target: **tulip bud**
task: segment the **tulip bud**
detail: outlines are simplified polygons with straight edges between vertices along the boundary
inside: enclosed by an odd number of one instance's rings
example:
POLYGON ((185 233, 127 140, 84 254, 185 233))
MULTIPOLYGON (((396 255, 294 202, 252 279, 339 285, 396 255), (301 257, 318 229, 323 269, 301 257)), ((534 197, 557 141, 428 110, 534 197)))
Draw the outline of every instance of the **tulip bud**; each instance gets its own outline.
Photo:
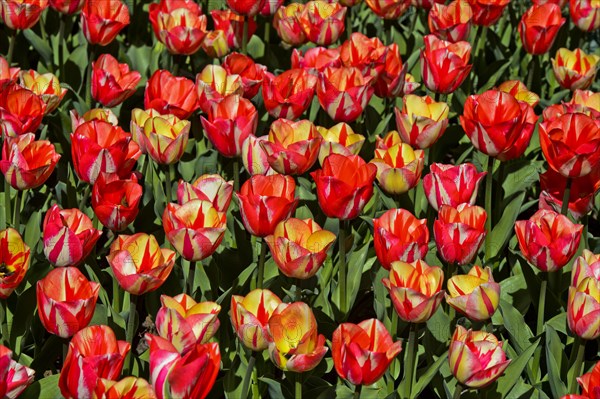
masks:
POLYGON ((566 19, 562 17, 560 7, 555 4, 547 3, 543 5, 534 5, 525 12, 522 17, 518 27, 519 32, 524 49, 529 53, 535 55, 543 54, 549 51, 555 40, 561 26, 565 23, 566 19))
POLYGON ((18 231, 12 228, 8 228, 4 230, 0 230, 0 261, 0 299, 5 299, 9 297, 20 284, 24 278, 29 268, 30 258, 30 249, 21 237, 18 231))
POLYGON ((112 42, 123 28, 130 24, 130 19, 129 11, 127 5, 120 0, 110 0, 108 1, 86 1, 81 13, 81 28, 85 37, 90 44, 95 45, 105 46, 112 42))
POLYGON ((271 168, 267 158, 267 155, 261 143, 268 141, 267 136, 257 137, 253 135, 249 135, 244 141, 242 145, 242 155, 241 155, 244 167, 250 175, 266 175, 273 171, 271 168))
POLYGON ((190 184, 180 180, 177 192, 178 204, 183 205, 192 200, 198 199, 211 202, 214 208, 220 212, 226 212, 229 207, 232 198, 233 190, 233 181, 225 181, 219 174, 204 174, 190 184))
POLYGON ((307 110, 313 99, 316 84, 318 80, 316 76, 310 74, 302 69, 291 69, 284 72, 276 77, 266 71, 262 85, 262 93, 265 108, 270 115, 275 118, 283 118, 293 120, 297 119, 307 110))
POLYGON ((173 164, 179 161, 185 150, 188 141, 191 122, 179 119, 176 115, 156 115, 152 112, 147 112, 137 108, 132 111, 131 130, 136 132, 135 140, 140 140, 143 144, 140 145, 156 163, 166 165, 173 164))
POLYGON ((594 81, 598 67, 600 63, 600 56, 593 54, 587 54, 577 47, 573 52, 565 48, 560 48, 556 53, 555 58, 552 59, 552 65, 555 77, 559 84, 563 87, 570 90, 583 89, 587 89, 594 81))
POLYGON ((408 95, 404 97, 402 111, 395 107, 396 123, 402 141, 414 147, 422 149, 428 148, 436 142, 444 132, 448 124, 449 106, 444 102, 435 102, 430 96, 419 97, 415 95, 408 95))
POLYGON ((196 87, 193 81, 184 77, 178 77, 165 70, 157 70, 147 82, 144 97, 144 109, 154 109, 160 113, 166 115, 172 114, 181 119, 188 119, 198 107, 198 99, 196 91, 196 87))
POLYGON ((462 265, 468 264, 474 259, 486 236, 485 223, 488 216, 483 208, 476 206, 472 206, 464 203, 455 208, 448 205, 442 205, 439 209, 438 218, 434 223, 434 236, 439 255, 447 262, 462 265))
POLYGON ((395 195, 404 193, 416 186, 421 176, 424 165, 424 152, 421 150, 413 150, 411 146, 404 143, 400 143, 386 150, 375 149, 375 158, 369 162, 377 167, 377 180, 382 189, 387 193, 395 195))
POLYGON ((582 338, 588 340, 594 340, 600 336, 600 279, 593 277, 586 277, 582 279, 577 286, 570 286, 569 291, 567 311, 567 319, 569 328, 573 333, 582 338))
MULTIPOLYGON (((224 31, 220 30, 214 30, 208 32, 202 42, 201 47, 210 58, 221 58, 225 56, 230 52, 230 48, 228 44, 226 35, 224 31)), ((201 107, 204 104, 200 103, 201 107)))
POLYGON ((425 47, 421 52, 420 56, 421 68, 421 74, 425 85, 428 89, 437 93, 446 94, 453 92, 462 84, 471 71, 472 65, 468 64, 470 58, 471 46, 468 42, 464 41, 453 43, 438 39, 435 35, 428 35, 424 37, 425 47))
POLYGON ((448 281, 447 286, 446 302, 455 309, 465 315, 470 319, 476 321, 484 321, 491 318, 499 305, 501 288, 499 284, 494 281, 491 269, 487 267, 484 269, 479 266, 473 266, 468 274, 452 276, 448 281))
POLYGON ((32 91, 16 85, 12 85, 5 89, 0 91, 0 136, 7 137, 14 137, 28 133, 34 133, 40 125, 46 109, 46 105, 39 96, 32 91))
POLYGON ((255 289, 249 293, 244 297, 236 295, 232 295, 231 302, 231 322, 241 343, 248 348, 254 351, 260 351, 267 349, 269 341, 269 334, 267 329, 269 319, 279 305, 282 303, 280 298, 269 290, 264 289, 255 289))
POLYGON ((315 0, 306 3, 299 17, 298 17, 304 33, 309 41, 318 45, 327 46, 337 41, 340 36, 345 30, 345 19, 347 8, 335 2, 331 3, 321 0, 315 0))
POLYGON ((92 97, 106 107, 114 107, 122 103, 134 94, 137 86, 141 78, 141 74, 136 71, 131 71, 127 63, 119 64, 117 60, 109 54, 103 54, 94 62, 92 62, 92 74, 91 91, 92 97))
POLYGON ((317 86, 317 94, 320 105, 335 122, 352 122, 356 120, 365 109, 373 94, 374 90, 372 86, 372 81, 373 77, 364 77, 361 73, 359 69, 352 67, 343 67, 339 68, 326 68, 319 76, 319 82, 317 86))
POLYGON ((455 0, 446 5, 436 3, 432 7, 428 16, 428 24, 430 32, 436 35, 439 39, 454 43, 467 40, 471 29, 473 12, 467 0, 455 0))
POLYGON ((34 370, 12 360, 12 351, 8 348, 0 344, 0 376, 2 383, 0 386, 0 395, 4 398, 17 398, 25 391, 27 387, 33 383, 35 374, 34 370))
POLYGON ((138 206, 141 199, 143 189, 133 173, 129 179, 120 179, 114 174, 108 174, 101 173, 93 186, 92 195, 92 207, 99 221, 110 230, 115 231, 121 231, 134 221, 138 214, 138 206))
POLYGON ((150 4, 149 11, 149 18, 155 35, 158 40, 165 45, 172 54, 192 55, 199 49, 206 34, 206 28, 207 20, 205 15, 202 15, 201 7, 195 2, 191 0, 181 0, 177 1, 161 0, 158 4, 154 3, 150 4))

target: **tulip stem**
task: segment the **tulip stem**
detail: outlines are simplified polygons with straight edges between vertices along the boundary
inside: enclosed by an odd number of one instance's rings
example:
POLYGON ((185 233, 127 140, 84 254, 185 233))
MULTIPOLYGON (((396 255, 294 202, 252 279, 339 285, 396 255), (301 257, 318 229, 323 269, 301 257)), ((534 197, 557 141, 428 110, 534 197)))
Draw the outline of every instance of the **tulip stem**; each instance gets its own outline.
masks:
POLYGON ((91 97, 91 91, 92 81, 91 83, 92 75, 92 64, 95 58, 95 49, 94 45, 89 45, 89 58, 87 67, 87 71, 85 85, 86 83, 85 94, 85 100, 90 110, 92 108, 91 97))
POLYGON ((406 366, 405 371, 405 393, 404 397, 407 399, 412 399, 412 389, 415 372, 416 364, 416 333, 419 326, 415 323, 411 323, 409 328, 409 332, 408 345, 405 362, 406 366))
POLYGON ((233 166, 234 186, 234 191, 238 193, 240 186, 240 176, 239 171, 240 167, 239 164, 239 160, 236 158, 234 161, 233 166))
POLYGON ((340 261, 339 274, 340 298, 340 310, 343 315, 345 315, 347 311, 347 294, 346 290, 347 286, 346 247, 346 222, 340 219, 339 230, 339 257, 340 261))
POLYGON ((585 350, 585 341, 578 336, 575 336, 573 348, 571 354, 572 359, 574 354, 577 357, 572 361, 570 362, 572 366, 572 373, 569 380, 568 385, 568 392, 575 393, 577 383, 577 379, 581 374, 581 368, 582 368, 585 350))
POLYGON ((13 217, 13 225, 15 229, 19 230, 20 224, 20 211, 22 199, 25 195, 20 195, 20 191, 16 189, 13 217))
POLYGON ((255 370, 256 354, 255 352, 252 352, 248 360, 248 363, 245 375, 244 376, 242 387, 242 398, 245 399, 249 396, 250 390, 250 381, 255 370))
POLYGON ((245 15, 243 25, 243 33, 241 46, 241 50, 242 54, 247 55, 247 46, 249 31, 249 17, 245 15))
POLYGON ((352 11, 353 7, 348 7, 347 12, 345 16, 345 27, 348 41, 351 37, 352 33, 352 11))
POLYGON ((195 290, 195 282, 194 284, 196 267, 198 267, 202 268, 202 261, 197 261, 195 265, 193 266, 191 265, 189 261, 186 261, 188 268, 187 284, 189 295, 193 298, 194 298, 195 290))
POLYGON ((8 312, 8 306, 7 299, 0 299, 0 311, 2 312, 0 315, 0 324, 2 336, 2 340, 0 342, 4 342, 5 346, 10 347, 10 332, 8 326, 9 321, 8 312))
MULTIPOLYGON (((543 272, 541 274, 541 281, 538 305, 537 323, 536 332, 537 336, 541 335, 544 329, 544 317, 546 297, 547 285, 547 273, 543 272)), ((535 352, 533 361, 532 370, 535 379, 537 380, 540 362, 541 352, 541 348, 537 348, 535 352)))
POLYGON ((175 168, 174 164, 171 164, 167 166, 168 171, 166 185, 166 193, 167 203, 170 203, 172 200, 172 183, 174 179, 175 181, 175 168))
POLYGON ((10 195, 11 187, 9 181, 5 178, 4 184, 5 202, 5 216, 6 226, 12 225, 11 214, 12 209, 11 204, 11 199, 10 195))
POLYGON ((295 399, 302 399, 302 374, 300 373, 295 373, 295 399))
POLYGON ((91 185, 88 184, 84 190, 83 194, 80 200, 79 207, 79 209, 83 211, 87 203, 88 199, 90 195, 91 189, 91 185))
POLYGON ((457 382, 454 393, 453 398, 454 399, 458 399, 460 398, 462 394, 463 388, 462 384, 457 382))
POLYGON ((9 36, 9 47, 6 59, 9 67, 10 68, 12 61, 14 50, 16 39, 16 35, 17 37, 18 30, 8 30, 12 33, 9 36))
POLYGON ((60 17, 59 28, 58 47, 58 51, 59 69, 60 79, 64 81, 66 79, 64 69, 64 50, 65 42, 64 38, 66 21, 67 15, 61 13, 60 17))
POLYGON ((569 205, 570 197, 571 190, 572 180, 571 178, 567 178, 567 180, 562 200, 561 214, 567 216, 568 214, 569 205))
POLYGON ((127 356, 127 359, 125 363, 127 370, 124 374, 129 375, 132 370, 133 366, 133 356, 132 352, 134 351, 133 345, 134 331, 135 327, 136 309, 137 304, 138 296, 130 293, 130 305, 127 325, 126 334, 126 341, 131 344, 131 348, 127 356))
POLYGON ((491 256, 491 248, 492 212, 492 194, 493 172, 495 158, 488 156, 487 165, 486 183, 485 194, 485 201, 486 221, 485 226, 486 230, 485 245, 485 259, 486 263, 490 260, 491 256))
POLYGON ((355 386, 355 390, 354 392, 353 399, 360 399, 362 388, 362 384, 359 384, 355 386))
POLYGON ((263 288, 264 282, 264 267, 267 247, 267 243, 263 237, 261 240, 261 249, 259 261, 258 266, 257 275, 256 288, 261 289, 263 288))

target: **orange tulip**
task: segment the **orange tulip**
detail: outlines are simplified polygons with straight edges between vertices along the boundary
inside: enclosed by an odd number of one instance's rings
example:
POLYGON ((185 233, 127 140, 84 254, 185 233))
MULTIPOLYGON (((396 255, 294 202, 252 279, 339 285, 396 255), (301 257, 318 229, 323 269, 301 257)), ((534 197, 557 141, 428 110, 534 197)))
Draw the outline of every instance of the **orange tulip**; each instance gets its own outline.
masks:
POLYGON ((30 248, 25 244, 18 231, 12 228, 8 228, 0 231, 0 299, 5 299, 9 297, 20 284, 24 278, 29 267, 30 259, 30 248))
POLYGON ((560 7, 555 4, 547 3, 543 5, 534 5, 525 12, 522 17, 518 27, 519 32, 524 49, 529 53, 536 55, 543 54, 549 51, 553 44, 561 26, 565 23, 566 19, 562 17, 560 7))
POLYGON ((359 32, 355 32, 339 47, 340 56, 343 66, 348 67, 353 67, 358 68, 363 76, 370 76, 377 77, 384 69, 388 51, 388 47, 384 46, 382 42, 376 37, 370 38, 359 32))
POLYGON ((144 95, 144 109, 154 109, 160 113, 165 115, 172 114, 181 119, 188 119, 198 107, 198 99, 196 91, 196 87, 193 81, 184 77, 178 77, 165 70, 157 70, 146 83, 146 87, 144 95))
POLYGON ((109 0, 107 1, 86 1, 81 13, 81 28, 88 42, 93 45, 105 46, 114 40, 121 30, 130 23, 130 17, 127 5, 120 0, 109 0))
POLYGON ((141 74, 136 71, 130 71, 128 64, 124 63, 120 64, 117 60, 109 54, 102 54, 96 61, 92 63, 92 76, 91 91, 92 97, 106 107, 114 107, 122 103, 134 94, 137 86, 141 78, 141 74))
POLYGON ((230 54, 223 60, 222 65, 226 70, 228 74, 236 74, 240 75, 245 98, 250 99, 254 98, 260 89, 266 67, 262 65, 255 63, 252 58, 236 52, 230 54))
POLYGON ((317 78, 303 69, 289 69, 276 77, 268 72, 265 72, 262 87, 262 93, 265 108, 270 115, 275 118, 283 118, 293 120, 297 119, 307 110, 313 99, 317 78))
POLYGON ((281 303, 281 299, 276 295, 270 291, 265 289, 256 289, 248 293, 245 297, 236 295, 232 295, 231 302, 231 322, 241 343, 248 348, 254 351, 261 351, 268 348, 269 338, 269 334, 267 328, 270 317, 281 303))
POLYGON ((435 3, 431 9, 428 16, 428 24, 430 32, 434 34, 440 39, 455 43, 460 41, 467 40, 471 29, 473 13, 471 8, 467 0, 455 0, 447 5, 435 3))
POLYGON ((8 137, 15 137, 27 133, 34 133, 40 125, 46 109, 46 105, 39 96, 30 90, 21 87, 16 85, 12 85, 0 92, 0 136, 8 137))
POLYGON ((403 14, 407 11, 411 4, 411 0, 365 0, 366 3, 373 12, 380 17, 386 19, 397 19, 403 14))
POLYGON ((318 76, 318 72, 322 72, 329 67, 337 68, 342 65, 340 57, 340 53, 338 48, 312 47, 314 48, 309 48, 303 53, 296 49, 293 50, 291 60, 292 68, 302 68, 317 76, 318 76))
POLYGON ((383 69, 379 75, 377 75, 374 84, 374 94, 379 97, 384 98, 393 98, 406 95, 412 93, 420 84, 416 83, 413 76, 407 73, 407 64, 403 64, 400 55, 398 45, 394 43, 386 47, 385 54, 385 61, 383 65, 383 69))

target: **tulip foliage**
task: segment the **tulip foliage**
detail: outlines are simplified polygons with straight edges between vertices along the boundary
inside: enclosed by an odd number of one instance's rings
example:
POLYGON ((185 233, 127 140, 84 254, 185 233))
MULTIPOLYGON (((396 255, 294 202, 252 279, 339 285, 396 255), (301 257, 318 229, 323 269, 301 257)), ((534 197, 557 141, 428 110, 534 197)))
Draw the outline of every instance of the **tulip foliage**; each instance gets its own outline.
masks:
POLYGON ((0 398, 261 399, 533 398, 600 399, 600 78, 600 5, 598 0, 284 0, 0 0, 0 398))

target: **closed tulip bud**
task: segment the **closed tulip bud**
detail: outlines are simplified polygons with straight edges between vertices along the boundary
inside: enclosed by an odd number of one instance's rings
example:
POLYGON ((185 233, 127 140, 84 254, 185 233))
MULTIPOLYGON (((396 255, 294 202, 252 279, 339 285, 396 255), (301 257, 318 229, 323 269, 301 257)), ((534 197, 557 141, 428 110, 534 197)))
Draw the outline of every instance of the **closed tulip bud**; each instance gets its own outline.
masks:
POLYGON ((317 196, 320 207, 327 216, 344 220, 350 220, 356 218, 373 195, 373 184, 377 171, 377 167, 371 163, 367 163, 357 155, 346 156, 338 154, 332 154, 324 160, 322 168, 310 173, 316 184, 317 196))
POLYGON ((597 70, 600 64, 600 56, 593 54, 587 54, 577 47, 573 52, 565 48, 560 48, 552 60, 552 65, 555 78, 562 87, 570 90, 583 89, 587 89, 593 82, 595 78, 597 70))
POLYGON ((565 23, 566 19, 562 17, 560 7, 555 4, 547 3, 543 5, 534 5, 524 13, 518 26, 519 32, 524 49, 529 53, 535 55, 544 54, 549 51, 553 44, 561 26, 565 23))
POLYGON ((236 13, 248 17, 254 17, 263 7, 265 0, 226 0, 227 7, 236 13))
POLYGON ((510 2, 510 0, 468 0, 473 12, 473 20, 474 24, 482 26, 490 26, 496 23, 502 15, 506 7, 510 2))
POLYGON ((464 203, 455 208, 448 205, 442 205, 439 209, 438 219, 434 223, 434 236, 439 255, 447 262, 462 265, 468 264, 474 259, 486 236, 485 223, 488 216, 483 208, 476 206, 472 206, 464 203))
POLYGON ((0 231, 0 299, 5 299, 9 297, 20 284, 23 280, 29 268, 30 258, 30 249, 25 243, 17 230, 12 228, 8 228, 0 231))
POLYGON ((443 40, 454 43, 467 40, 471 29, 473 13, 471 8, 467 0, 455 0, 447 5, 435 3, 428 14, 428 24, 430 32, 443 40))
POLYGON ((159 335, 163 338, 167 340, 176 348, 179 353, 186 353, 198 343, 206 343, 214 336, 220 325, 218 317, 221 306, 214 302, 202 302, 198 303, 191 297, 186 294, 180 294, 174 297, 170 297, 166 295, 161 295, 161 301, 162 305, 156 316, 156 327, 159 335))
POLYGON ((269 290, 263 289, 255 289, 249 293, 244 297, 236 295, 232 295, 231 304, 231 321, 239 339, 244 346, 254 351, 261 351, 268 348, 269 339, 268 324, 270 317, 282 302, 280 298, 269 290))
POLYGON ((410 74, 407 74, 407 64, 402 63, 397 43, 394 43, 386 47, 385 54, 385 59, 381 73, 377 74, 373 86, 375 95, 381 98, 394 98, 412 93, 419 85, 414 80, 410 74))
POLYGON ((321 46, 327 46, 337 41, 340 36, 345 30, 345 19, 347 8, 342 6, 338 3, 330 3, 320 0, 316 0, 307 2, 299 17, 298 17, 304 33, 309 41, 321 46))
POLYGON ((371 10, 378 16, 387 20, 398 19, 401 15, 405 13, 411 5, 411 0, 365 0, 366 3, 371 10))
POLYGON ((126 179, 119 179, 118 175, 101 173, 93 186, 91 203, 95 214, 100 222, 106 227, 112 231, 122 231, 136 219, 139 210, 138 207, 142 195, 143 189, 139 183, 135 174, 131 174, 130 178, 126 179))
POLYGON ((478 389, 486 387, 500 377, 508 366, 511 360, 506 358, 506 355, 502 347, 503 343, 498 340, 492 333, 468 330, 458 324, 451 339, 448 356, 451 372, 460 383, 472 389, 478 389))
POLYGON ((58 385, 63 396, 67 399, 74 399, 84 397, 91 397, 98 383, 101 378, 113 380, 117 379, 121 373, 125 358, 130 349, 130 344, 124 341, 118 341, 112 329, 105 325, 95 325, 83 329, 76 333, 69 343, 68 351, 61 370, 58 385))
POLYGON ((267 136, 257 137, 253 135, 249 135, 244 141, 242 145, 242 153, 241 155, 244 167, 250 175, 266 175, 274 172, 270 166, 267 155, 261 143, 268 141, 267 136))
POLYGON ((415 95, 408 95, 404 97, 402 110, 395 108, 396 124, 402 141, 414 147, 422 149, 428 148, 435 143, 444 132, 448 124, 449 106, 444 102, 436 102, 429 96, 420 97, 415 95))
POLYGON ((111 245, 109 253, 106 258, 120 286, 128 292, 134 295, 141 295, 155 290, 161 286, 169 275, 173 267, 175 259, 175 252, 169 249, 161 249, 154 236, 143 233, 138 233, 133 235, 119 235, 111 245))
POLYGON ((312 47, 305 50, 304 54, 295 48, 292 53, 291 60, 292 68, 302 68, 317 76, 319 72, 323 71, 329 67, 336 68, 341 67, 342 65, 339 48, 312 47))
POLYGON ((43 224, 43 235, 44 253, 49 262, 58 267, 67 266, 76 266, 82 262, 89 254, 102 234, 100 230, 95 229, 91 220, 83 212, 78 209, 62 209, 57 205, 53 205, 46 213, 43 224))
POLYGON ((144 97, 144 109, 154 109, 165 115, 172 114, 181 119, 188 119, 198 107, 198 99, 196 91, 196 87, 193 81, 184 77, 178 77, 165 70, 157 70, 147 82, 144 97))
MULTIPOLYGON (((208 31, 203 41, 202 42, 201 46, 205 53, 211 58, 221 58, 227 55, 230 51, 230 49, 225 32, 221 30, 214 30, 212 31, 208 31)), ((201 107, 204 104, 200 103, 201 107)))
POLYGON ((404 209, 392 209, 385 212, 381 217, 373 219, 374 233, 374 246, 377 257, 382 266, 387 270, 390 270, 392 262, 399 261, 410 263, 417 260, 422 259, 426 256, 428 250, 429 232, 426 219, 418 219, 408 211, 404 209))
POLYGON ((224 98, 230 95, 243 95, 242 81, 240 76, 236 74, 228 74, 226 70, 220 66, 211 64, 206 66, 196 77, 196 84, 200 109, 206 114, 208 114, 213 103, 221 102, 224 98))
POLYGON ((237 74, 241 76, 244 95, 243 93, 244 98, 250 99, 254 98, 260 89, 266 68, 265 66, 255 63, 251 57, 238 53, 231 53, 223 60, 222 65, 226 70, 228 74, 237 74))
POLYGON ((177 192, 178 203, 182 205, 192 200, 198 199, 211 202, 214 208, 220 212, 226 212, 229 207, 232 198, 233 190, 233 182, 224 180, 219 174, 204 174, 190 184, 180 180, 177 192))
POLYGON ((478 172, 474 164, 468 163, 457 165, 449 165, 434 163, 430 166, 430 173, 423 178, 423 188, 430 204, 437 212, 442 205, 448 205, 456 208, 462 204, 474 205, 476 200, 480 184, 487 172, 478 172))
MULTIPOLYGON (((229 10, 213 10, 210 11, 214 24, 214 30, 222 31, 227 39, 228 48, 239 48, 242 46, 243 34, 244 16, 239 15, 229 10)), ((248 41, 252 36, 257 28, 255 20, 251 18, 248 22, 248 41)))
POLYGON ((3 90, 16 82, 19 76, 20 68, 16 67, 10 67, 6 59, 0 55, 0 90, 3 90))
POLYGON ((600 336, 600 279, 595 276, 591 277, 582 278, 577 286, 570 286, 569 291, 567 311, 567 319, 569 328, 573 333, 582 338, 588 340, 594 340, 600 336))
POLYGON ((413 150, 411 146, 404 143, 400 143, 386 150, 375 149, 375 158, 369 162, 377 167, 377 179, 380 186, 384 191, 390 194, 401 194, 406 192, 417 185, 421 175, 424 165, 424 152, 421 150, 413 150))
POLYGON ((571 274, 571 286, 577 287, 586 277, 592 277, 600 281, 600 255, 592 253, 592 252, 584 248, 582 255, 577 258, 574 262, 571 274))
POLYGON ((441 268, 427 265, 423 260, 417 260, 411 263, 399 261, 395 261, 391 263, 389 277, 382 280, 383 284, 388 290, 394 307, 400 318, 406 322, 415 323, 422 323, 427 321, 434 314, 438 307, 444 296, 444 292, 442 286, 444 278, 444 274, 441 268))
POLYGON ((316 128, 312 122, 305 120, 294 122, 284 119, 278 119, 272 123, 267 140, 260 143, 265 151, 269 163, 272 168, 279 173, 290 175, 300 175, 309 170, 317 160, 320 145, 322 140, 316 128))
POLYGON ((49 0, 49 4, 51 8, 55 9, 56 11, 60 13, 69 15, 74 14, 80 11, 83 7, 85 3, 85 0, 49 0))
POLYGON ((86 1, 81 13, 81 28, 85 37, 90 44, 95 45, 105 46, 112 42, 123 28, 131 23, 127 5, 120 0, 110 0, 108 1, 86 1))
POLYGON ((530 263, 542 271, 551 272, 558 270, 565 266, 574 255, 579 245, 583 226, 573 223, 565 216, 549 210, 539 210, 528 220, 523 220, 515 222, 515 229, 521 252, 530 263))
POLYGON ((0 136, 9 137, 14 137, 28 133, 34 133, 40 125, 46 109, 46 105, 39 96, 30 90, 21 87, 13 84, 4 90, 0 91, 0 136))
POLYGON ((301 220, 295 218, 291 218, 281 222, 277 225, 273 234, 266 237, 265 240, 269 246, 274 260, 282 273, 289 277, 301 279, 307 279, 315 275, 327 257, 327 252, 330 246, 334 243, 336 236, 329 231, 322 229, 314 220, 310 219, 301 220))
POLYGON ((363 76, 371 76, 376 77, 384 70, 388 48, 376 37, 370 38, 359 32, 354 32, 340 47, 340 56, 343 66, 348 67, 353 67, 358 68, 363 76))
POLYGON ((390 364, 402 349, 402 341, 393 342, 392 338, 382 322, 376 319, 369 319, 358 324, 348 323, 341 323, 333 333, 331 348, 335 369, 340 377, 355 385, 371 385, 380 379, 386 371, 390 364))
POLYGON ((41 322, 47 331, 62 338, 69 338, 89 324, 93 316, 101 284, 89 281, 76 267, 63 267, 54 269, 42 279, 38 281, 36 286, 38 311, 41 322))
POLYGON ((117 117, 114 112, 109 109, 103 108, 94 108, 96 109, 91 109, 80 116, 75 109, 70 111, 71 123, 71 128, 74 132, 82 123, 94 120, 104 121, 109 123, 114 126, 118 126, 119 122, 117 117))
POLYGON ((205 15, 202 15, 201 7, 195 2, 191 0, 183 0, 175 1, 161 0, 160 3, 151 3, 149 9, 149 18, 155 35, 158 40, 165 45, 169 52, 176 54, 190 55, 195 53, 199 49, 206 34, 206 30, 207 20, 205 15))
POLYGON ((184 259, 191 261, 199 261, 213 254, 221 243, 226 229, 226 214, 216 210, 211 202, 198 199, 193 199, 181 205, 168 203, 162 218, 163 225, 167 239, 184 259))
POLYGON ((394 146, 402 143, 402 139, 397 131, 390 131, 383 137, 376 137, 376 149, 383 150, 387 150, 394 146))
POLYGON ((501 288, 499 284, 494 281, 491 269, 487 266, 485 269, 474 265, 468 273, 469 274, 452 276, 448 281, 447 286, 446 302, 455 309, 469 318, 474 321, 484 321, 490 319, 495 312, 499 305, 501 288))
POLYGON ((48 0, 2 0, 0 3, 0 15, 6 26, 11 29, 16 30, 22 30, 29 29, 35 25, 39 21, 41 14, 48 6, 48 0))
POLYGON ((181 398, 191 398, 204 399, 208 395, 214 384, 218 374, 221 361, 220 349, 217 343, 196 344, 185 353, 179 353, 175 347, 168 340, 147 333, 145 339, 149 342, 149 358, 150 380, 158 399, 181 398))
POLYGON ((464 41, 453 43, 439 39, 434 35, 428 35, 424 37, 425 47, 420 53, 421 73, 424 84, 428 89, 437 93, 446 94, 454 92, 463 82, 471 71, 472 65, 468 64, 470 58, 471 46, 468 42, 464 41))
POLYGON ((264 79, 262 85, 262 93, 265 108, 273 118, 282 118, 294 120, 300 117, 308 108, 312 101, 318 78, 303 69, 291 69, 284 72, 276 77, 268 72, 264 73, 264 79))
POLYGON ((35 371, 13 360, 12 359, 13 352, 8 348, 0 344, 0 382, 0 396, 4 398, 18 398, 28 386, 34 382, 35 371))
POLYGON ((273 18, 273 26, 277 32, 279 37, 287 44, 291 46, 299 46, 305 43, 307 39, 302 27, 300 20, 300 16, 305 7, 304 3, 291 3, 286 6, 280 6, 273 18))
POLYGON ((93 398, 102 399, 157 399, 156 395, 151 385, 145 380, 145 379, 129 376, 131 377, 126 377, 117 382, 112 380, 102 378, 98 380, 98 384, 95 389, 93 398))
POLYGON ((317 94, 320 105, 335 122, 353 122, 363 113, 373 94, 374 90, 372 86, 372 77, 364 77, 361 73, 359 69, 352 67, 343 67, 339 68, 328 68, 320 73, 319 82, 317 86, 317 94))
POLYGON ((350 126, 344 122, 341 122, 328 129, 323 127, 317 126, 317 129, 322 138, 318 157, 320 165, 323 165, 325 159, 330 155, 335 153, 346 156, 354 155, 358 155, 365 141, 365 136, 355 133, 350 126))
POLYGON ((57 77, 51 73, 40 74, 34 70, 20 71, 20 85, 38 95, 40 98, 46 105, 44 113, 48 114, 52 112, 57 108, 67 92, 67 89, 61 88, 60 83, 57 77))
MULTIPOLYGON (((571 183, 569 199, 568 210, 575 219, 580 219, 591 211, 595 195, 600 188, 600 168, 594 168, 591 173, 579 178, 571 178, 571 183)), ((539 208, 551 210, 558 212, 562 210, 563 197, 567 184, 567 179, 559 173, 550 168, 540 176, 540 186, 541 190, 540 197, 539 208)))
POLYGON ((569 5, 569 11, 571 18, 577 27, 583 31, 590 32, 599 28, 600 28, 600 6, 595 0, 570 0, 569 5))
POLYGON ((247 231, 251 234, 260 237, 265 237, 273 233, 277 224, 281 221, 289 218, 293 213, 297 205, 298 201, 295 196, 296 183, 292 177, 277 174, 268 176, 256 175, 253 176, 243 184, 240 190, 236 195, 238 199, 242 221, 247 231))
POLYGON ((109 54, 103 54, 94 62, 92 62, 92 74, 91 91, 92 97, 106 107, 114 107, 120 104, 135 93, 136 87, 141 78, 140 72, 130 70, 129 66, 125 63, 121 64, 113 57, 109 54))

